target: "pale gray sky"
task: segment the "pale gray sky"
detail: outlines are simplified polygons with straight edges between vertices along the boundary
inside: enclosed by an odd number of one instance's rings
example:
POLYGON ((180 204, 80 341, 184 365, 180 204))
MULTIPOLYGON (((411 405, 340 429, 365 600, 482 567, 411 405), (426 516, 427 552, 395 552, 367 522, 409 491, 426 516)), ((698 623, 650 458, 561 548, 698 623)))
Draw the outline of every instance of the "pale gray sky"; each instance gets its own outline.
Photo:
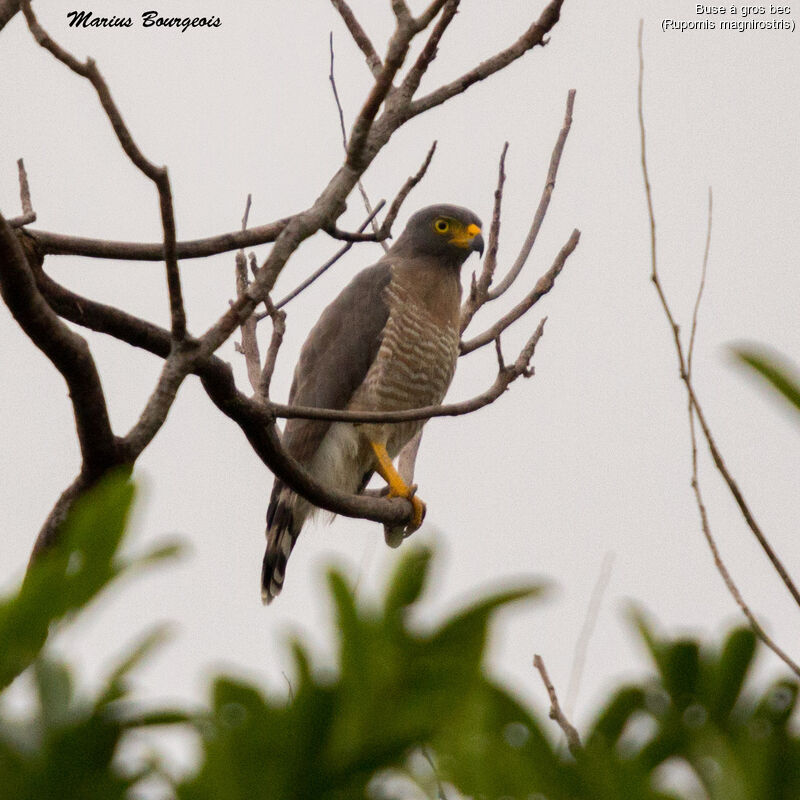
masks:
MULTIPOLYGON (((605 553, 617 556, 590 650, 575 716, 581 724, 613 681, 642 669, 644 662, 621 612, 633 600, 671 629, 714 633, 740 618, 709 557, 692 498, 685 400, 667 327, 649 280, 648 230, 640 170, 636 102, 638 19, 644 17, 645 107, 663 281, 687 331, 702 258, 708 185, 715 190, 714 232, 695 360, 696 384, 721 447, 769 538, 793 575, 799 575, 798 426, 730 363, 725 347, 736 339, 758 340, 794 356, 800 351, 798 315, 800 54, 796 32, 661 31, 664 16, 694 20, 694 3, 637 2, 618 5, 568 0, 550 43, 446 106, 418 118, 398 133, 364 178, 373 199, 390 198, 436 137, 440 144, 426 180, 414 191, 397 223, 431 201, 468 205, 488 223, 501 145, 510 140, 499 271, 511 264, 536 206, 570 87, 577 90, 574 121, 548 217, 526 271, 502 308, 520 299, 576 226, 583 238, 551 294, 503 339, 509 357, 526 340, 541 315, 550 317, 535 359, 536 375, 472 417, 430 422, 416 472, 429 515, 416 540, 437 542, 441 555, 426 610, 431 617, 516 575, 544 575, 558 587, 547 604, 521 606, 504 616, 491 645, 492 667, 542 708, 546 700, 530 659, 540 651, 558 688, 566 692, 574 648, 605 553)), ((74 4, 53 0, 36 6, 44 28, 79 57, 95 57, 133 133, 150 160, 169 165, 180 239, 236 229, 248 191, 253 195, 252 223, 263 223, 309 204, 342 158, 338 122, 328 83, 328 32, 334 32, 338 86, 349 121, 371 85, 369 73, 335 12, 326 2, 164 2, 162 13, 220 15, 223 26, 208 31, 72 30, 65 21, 74 4)), ((270 608, 260 606, 258 581, 270 476, 235 426, 213 408, 194 379, 183 387, 166 426, 137 464, 141 488, 134 547, 178 531, 193 549, 181 564, 120 585, 100 608, 58 638, 60 650, 93 674, 143 628, 163 619, 176 622, 176 635, 140 676, 144 696, 198 699, 213 669, 246 673, 282 692, 291 661, 283 644, 290 631, 310 638, 320 654, 330 653, 323 567, 335 560, 359 579, 359 590, 371 595, 396 560, 375 524, 341 519, 305 530, 291 559, 285 591, 270 608)), ((160 238, 155 190, 125 159, 90 87, 34 44, 20 15, 0 35, 0 206, 7 217, 19 213, 15 160, 25 157, 39 228, 78 235, 137 240, 160 238)), ((0 313, 0 452, 0 580, 6 589, 20 579, 37 529, 79 464, 65 384, 4 311, 0 313)), ((711 522, 730 570, 767 628, 797 658, 800 614, 762 556, 704 453, 701 468, 711 522)), ((543 5, 525 0, 464 1, 423 87, 434 88, 516 38, 543 5)), ((162 323, 168 319, 162 266, 50 257, 46 267, 69 287, 162 323)), ((90 336, 118 433, 135 421, 157 377, 159 360, 102 337, 90 336)), ((285 399, 298 348, 326 301, 381 251, 368 244, 354 250, 288 310, 288 330, 273 384, 273 395, 285 399)), ((224 311, 233 292, 233 256, 186 262, 182 266, 190 328, 198 333, 224 311)), ((461 361, 449 400, 467 398, 494 380, 494 355, 490 348, 461 361)), ((303 245, 278 282, 289 289, 337 248, 321 234, 303 245)), ((392 22, 387 3, 354 0, 353 8, 382 52, 392 22)), ((104 2, 102 13, 138 16, 149 4, 104 2)), ((221 351, 245 382, 243 365, 230 342, 221 351)), ((363 212, 354 193, 345 221, 356 226, 363 212)), ((475 331, 499 311, 493 308, 476 318, 475 331)))

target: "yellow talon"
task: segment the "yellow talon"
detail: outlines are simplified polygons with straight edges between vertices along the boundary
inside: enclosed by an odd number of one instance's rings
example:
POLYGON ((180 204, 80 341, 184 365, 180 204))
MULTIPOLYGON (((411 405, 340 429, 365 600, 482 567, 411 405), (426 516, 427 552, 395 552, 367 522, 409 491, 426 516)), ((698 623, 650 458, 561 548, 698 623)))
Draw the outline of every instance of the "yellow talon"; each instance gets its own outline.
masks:
POLYGON ((425 516, 426 508, 425 503, 415 496, 410 498, 413 508, 413 513, 412 520, 408 527, 408 533, 411 533, 417 530, 421 525, 425 516))
POLYGON ((376 458, 376 469, 388 484, 389 489, 388 497, 401 497, 407 499, 412 503, 413 511, 412 518, 406 530, 406 535, 414 532, 421 526, 426 511, 426 507, 423 501, 416 496, 417 485, 408 486, 395 468, 383 444, 370 442, 372 448, 376 458))

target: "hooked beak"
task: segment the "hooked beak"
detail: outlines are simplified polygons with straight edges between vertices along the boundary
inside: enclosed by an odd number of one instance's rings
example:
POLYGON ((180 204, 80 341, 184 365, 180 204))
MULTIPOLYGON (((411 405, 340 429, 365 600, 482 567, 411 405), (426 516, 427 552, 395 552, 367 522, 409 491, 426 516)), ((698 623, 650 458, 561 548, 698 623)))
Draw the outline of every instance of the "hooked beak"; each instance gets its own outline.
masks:
POLYGON ((450 239, 451 243, 469 250, 478 252, 482 256, 484 249, 484 241, 482 237, 480 227, 473 223, 465 229, 463 233, 450 239))

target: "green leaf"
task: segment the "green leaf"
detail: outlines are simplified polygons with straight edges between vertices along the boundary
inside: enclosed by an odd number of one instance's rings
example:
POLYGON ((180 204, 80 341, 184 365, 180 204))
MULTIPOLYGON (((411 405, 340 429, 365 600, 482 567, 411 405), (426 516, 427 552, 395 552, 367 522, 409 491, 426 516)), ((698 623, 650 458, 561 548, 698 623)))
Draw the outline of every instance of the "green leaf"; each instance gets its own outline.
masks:
POLYGON ((187 545, 183 542, 179 541, 173 541, 160 544, 140 555, 121 561, 121 565, 122 571, 127 571, 135 568, 148 567, 155 564, 176 559, 185 555, 188 549, 187 545))
POLYGON ((384 613, 386 617, 394 616, 417 601, 426 583, 432 553, 429 548, 417 548, 412 550, 400 559, 388 586, 384 607, 384 613))
POLYGON ((618 690, 596 719, 586 739, 587 747, 591 746, 594 739, 601 738, 607 746, 615 745, 618 741, 632 716, 646 708, 645 693, 641 687, 635 686, 628 686, 618 690))
POLYGON ((99 697, 98 704, 102 705, 112 702, 127 693, 125 682, 130 672, 134 669, 158 647, 166 641, 170 634, 169 625, 159 625, 143 636, 137 644, 133 645, 121 661, 113 670, 107 678, 105 691, 99 697))
POLYGON ((698 641, 682 639, 668 645, 664 652, 664 664, 661 677, 665 687, 671 695, 676 706, 680 709, 687 707, 697 695, 700 672, 700 655, 698 641))
POLYGON ((513 602, 538 596, 542 594, 546 588, 544 583, 537 583, 496 593, 470 606, 454 615, 435 632, 430 641, 438 656, 475 667, 479 665, 485 642, 489 618, 498 609, 513 602))
POLYGON ((787 363, 780 363, 782 357, 763 348, 749 347, 733 348, 734 353, 740 361, 753 369, 759 374, 796 409, 800 410, 800 378, 791 374, 791 369, 787 363))
POLYGON ((433 742, 441 776, 469 796, 510 797, 528 797, 539 792, 551 800, 578 796, 575 790, 575 774, 560 760, 537 720, 508 692, 485 678, 479 678, 457 701, 458 705, 450 720, 439 732, 433 742))
POLYGON ((664 661, 664 647, 658 640, 651 629, 643 612, 634 606, 628 610, 628 615, 631 620, 638 631, 657 667, 662 673, 665 666, 664 661))
POLYGON ((113 559, 122 538, 134 491, 124 470, 112 473, 78 499, 63 525, 58 543, 42 554, 30 567, 18 592, 0 602, 0 688, 5 687, 34 660, 44 643, 51 623, 84 606, 102 590, 120 571, 113 559))
POLYGON ((68 667, 63 664, 41 656, 34 663, 34 675, 39 698, 40 712, 42 723, 45 728, 54 727, 64 722, 68 717, 68 711, 73 699, 73 692, 72 677, 68 667))
POLYGON ((716 682, 713 688, 713 704, 710 710, 718 721, 722 721, 729 715, 741 693, 743 685, 755 654, 756 646, 756 637, 751 629, 742 627, 732 631, 726 639, 715 670, 716 682))

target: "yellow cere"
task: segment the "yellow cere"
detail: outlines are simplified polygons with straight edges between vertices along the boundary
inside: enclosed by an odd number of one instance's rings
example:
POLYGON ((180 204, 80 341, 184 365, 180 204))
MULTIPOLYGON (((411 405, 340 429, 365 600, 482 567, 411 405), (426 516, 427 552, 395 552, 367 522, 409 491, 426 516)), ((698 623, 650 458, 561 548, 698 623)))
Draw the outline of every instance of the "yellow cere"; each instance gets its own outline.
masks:
POLYGON ((481 233, 481 228, 477 225, 472 223, 464 229, 463 226, 459 226, 459 230, 450 238, 449 242, 457 246, 465 248, 470 247, 472 241, 477 235, 481 233))

